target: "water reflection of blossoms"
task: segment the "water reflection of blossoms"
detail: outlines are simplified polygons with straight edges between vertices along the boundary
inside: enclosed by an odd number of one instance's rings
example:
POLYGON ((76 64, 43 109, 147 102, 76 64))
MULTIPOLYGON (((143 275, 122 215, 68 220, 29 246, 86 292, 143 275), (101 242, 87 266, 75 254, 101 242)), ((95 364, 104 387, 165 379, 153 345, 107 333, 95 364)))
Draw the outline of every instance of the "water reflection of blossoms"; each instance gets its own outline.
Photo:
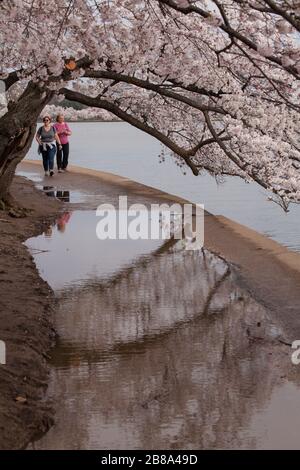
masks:
POLYGON ((153 255, 142 259, 103 282, 96 278, 84 285, 67 288, 60 293, 58 315, 63 324, 60 345, 53 358, 53 363, 56 367, 53 382, 56 395, 63 397, 63 405, 58 411, 58 422, 63 423, 46 436, 43 444, 73 448, 75 443, 80 448, 119 448, 126 446, 134 448, 171 448, 256 447, 258 443, 256 435, 249 431, 251 417, 264 405, 291 367, 287 347, 280 343, 281 331, 273 322, 269 312, 238 284, 232 268, 219 257, 205 250, 195 251, 180 250, 179 244, 170 241, 153 255))

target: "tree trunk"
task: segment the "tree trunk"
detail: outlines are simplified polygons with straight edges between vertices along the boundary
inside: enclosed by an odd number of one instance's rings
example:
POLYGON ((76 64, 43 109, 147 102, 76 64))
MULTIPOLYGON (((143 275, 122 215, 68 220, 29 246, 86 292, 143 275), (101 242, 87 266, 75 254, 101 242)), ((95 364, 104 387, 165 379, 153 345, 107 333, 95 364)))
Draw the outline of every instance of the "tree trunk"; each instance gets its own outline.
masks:
POLYGON ((6 114, 0 118, 0 201, 2 200, 4 204, 9 206, 14 203, 10 195, 10 188, 15 172, 16 167, 21 160, 25 157, 30 147, 35 134, 36 124, 37 119, 45 105, 49 102, 53 95, 53 91, 46 90, 33 83, 29 83, 25 90, 18 100, 8 105, 8 110, 6 114))

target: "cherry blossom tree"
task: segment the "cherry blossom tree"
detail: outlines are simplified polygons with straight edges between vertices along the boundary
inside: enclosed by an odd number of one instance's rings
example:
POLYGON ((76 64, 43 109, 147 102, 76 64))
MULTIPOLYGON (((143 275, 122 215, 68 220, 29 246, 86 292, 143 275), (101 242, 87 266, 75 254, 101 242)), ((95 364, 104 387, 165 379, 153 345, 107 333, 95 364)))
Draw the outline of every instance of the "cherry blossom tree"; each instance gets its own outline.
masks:
POLYGON ((108 112, 102 109, 89 107, 82 109, 77 110, 70 107, 66 107, 50 104, 45 107, 40 117, 41 119, 45 113, 55 118, 59 114, 63 114, 66 120, 71 122, 82 121, 94 121, 109 122, 118 120, 115 116, 108 112))
POLYGON ((77 101, 90 107, 105 110, 158 139, 173 156, 178 165, 189 168, 196 175, 205 170, 214 175, 236 175, 248 181, 255 181, 274 195, 286 209, 289 201, 300 201, 300 150, 299 127, 300 93, 299 83, 300 69, 300 0, 14 0, 3 0, 0 4, 1 57, 0 76, 5 84, 8 104, 7 109, 0 119, 0 198, 9 202, 9 187, 17 164, 26 154, 34 135, 36 119, 53 97, 77 101))

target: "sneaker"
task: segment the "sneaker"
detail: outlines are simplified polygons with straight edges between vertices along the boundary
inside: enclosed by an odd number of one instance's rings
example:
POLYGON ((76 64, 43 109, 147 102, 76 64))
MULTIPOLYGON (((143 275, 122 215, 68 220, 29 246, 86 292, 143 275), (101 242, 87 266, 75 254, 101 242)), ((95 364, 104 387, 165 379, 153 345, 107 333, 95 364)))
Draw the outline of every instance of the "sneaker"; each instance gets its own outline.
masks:
POLYGON ((45 171, 45 176, 49 176, 49 172, 47 171, 45 171))
POLYGON ((54 174, 54 171, 52 169, 50 172, 50 173, 51 178, 54 174))
POLYGON ((59 173, 64 173, 64 170, 63 169, 59 169, 58 172, 59 173))

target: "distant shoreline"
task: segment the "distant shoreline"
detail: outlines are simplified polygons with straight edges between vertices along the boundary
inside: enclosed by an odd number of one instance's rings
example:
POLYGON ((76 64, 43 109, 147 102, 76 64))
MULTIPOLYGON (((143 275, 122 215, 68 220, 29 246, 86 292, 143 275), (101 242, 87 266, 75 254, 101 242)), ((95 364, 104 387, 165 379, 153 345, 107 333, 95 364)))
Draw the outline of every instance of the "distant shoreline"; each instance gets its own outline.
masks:
MULTIPOLYGON (((79 120, 66 120, 67 122, 72 123, 89 123, 93 122, 108 123, 114 123, 125 122, 121 120, 100 120, 96 119, 84 120, 77 119, 79 120)), ((43 122, 42 120, 38 120, 37 123, 41 124, 43 122)))

